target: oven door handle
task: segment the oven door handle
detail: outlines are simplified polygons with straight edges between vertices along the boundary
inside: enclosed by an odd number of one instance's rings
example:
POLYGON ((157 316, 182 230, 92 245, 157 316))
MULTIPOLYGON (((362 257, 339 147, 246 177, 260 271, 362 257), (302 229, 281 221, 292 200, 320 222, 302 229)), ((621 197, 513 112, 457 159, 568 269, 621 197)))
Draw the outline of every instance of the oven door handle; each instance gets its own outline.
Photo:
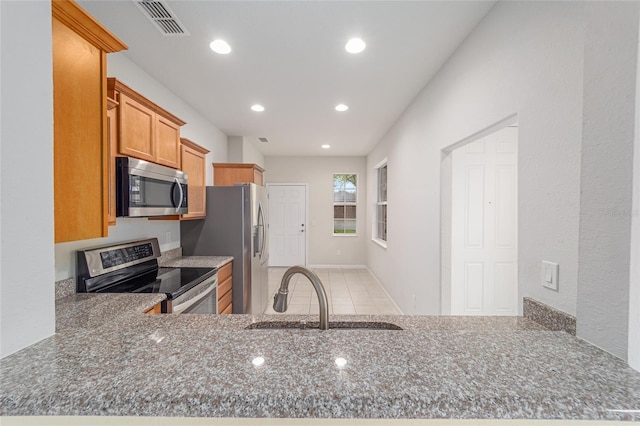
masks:
POLYGON ((199 291, 202 284, 197 285, 179 298, 179 299, 186 298, 187 300, 181 303, 175 304, 174 302, 172 310, 174 314, 178 314, 182 313, 189 308, 204 299, 208 297, 217 290, 217 284, 218 282, 216 273, 215 280, 209 281, 210 287, 198 294, 194 298, 189 297, 192 293, 199 291))

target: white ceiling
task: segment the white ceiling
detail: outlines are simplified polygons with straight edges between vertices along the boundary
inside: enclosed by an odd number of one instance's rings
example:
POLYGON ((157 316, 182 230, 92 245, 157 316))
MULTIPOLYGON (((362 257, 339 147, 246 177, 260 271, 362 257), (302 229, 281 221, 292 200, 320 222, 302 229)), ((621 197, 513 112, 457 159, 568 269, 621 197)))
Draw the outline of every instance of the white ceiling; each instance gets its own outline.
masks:
POLYGON ((167 1, 169 6, 191 35, 187 36, 163 36, 131 1, 79 0, 79 4, 129 46, 126 56, 197 110, 228 136, 268 137, 269 144, 254 142, 264 155, 366 155, 384 135, 413 99, 493 5, 493 1, 184 1, 167 1), (366 50, 358 55, 348 54, 344 48, 346 41, 355 36, 363 38, 367 44, 366 50), (214 38, 224 38, 234 50, 228 55, 217 55, 208 48, 214 38), (351 109, 341 114, 333 109, 339 103, 346 103, 351 109), (256 114, 249 107, 260 102, 267 110, 256 114), (331 150, 320 149, 321 144, 331 144, 331 150))

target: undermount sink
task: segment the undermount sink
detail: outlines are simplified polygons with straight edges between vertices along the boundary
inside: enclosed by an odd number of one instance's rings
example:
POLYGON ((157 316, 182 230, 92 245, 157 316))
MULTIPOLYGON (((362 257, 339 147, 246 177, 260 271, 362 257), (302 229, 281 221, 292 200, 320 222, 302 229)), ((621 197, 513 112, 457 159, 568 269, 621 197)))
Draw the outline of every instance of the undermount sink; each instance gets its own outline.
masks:
MULTIPOLYGON (((329 329, 342 330, 403 330, 402 328, 394 324, 386 322, 366 321, 329 321, 329 329)), ((267 330, 280 329, 297 329, 301 330, 308 329, 319 329, 319 321, 260 321, 248 325, 245 329, 267 330)))

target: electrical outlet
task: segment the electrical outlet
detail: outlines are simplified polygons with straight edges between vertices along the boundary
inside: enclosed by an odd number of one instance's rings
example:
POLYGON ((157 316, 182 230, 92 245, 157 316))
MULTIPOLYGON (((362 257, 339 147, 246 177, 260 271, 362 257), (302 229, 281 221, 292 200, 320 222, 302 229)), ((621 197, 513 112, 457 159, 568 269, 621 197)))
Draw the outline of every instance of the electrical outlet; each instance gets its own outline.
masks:
POLYGON ((171 231, 167 231, 165 234, 165 243, 170 243, 172 238, 172 234, 171 231))
POLYGON ((337 249, 336 254, 338 256, 342 255, 341 254, 341 249, 337 249))
POLYGON ((416 295, 414 294, 412 294, 412 305, 415 310, 416 307, 416 295))
POLYGON ((547 261, 542 261, 542 265, 541 282, 543 287, 548 288, 552 290, 558 291, 559 264, 547 261))

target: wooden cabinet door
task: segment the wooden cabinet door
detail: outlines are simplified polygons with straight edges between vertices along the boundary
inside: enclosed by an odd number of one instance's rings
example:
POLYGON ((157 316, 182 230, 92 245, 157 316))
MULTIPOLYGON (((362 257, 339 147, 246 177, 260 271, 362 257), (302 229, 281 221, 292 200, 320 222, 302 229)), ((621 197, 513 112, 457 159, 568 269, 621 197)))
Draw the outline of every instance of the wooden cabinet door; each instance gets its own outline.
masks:
POLYGON ((119 118, 119 142, 118 151, 120 154, 154 162, 154 142, 155 120, 155 113, 150 109, 133 99, 121 93, 120 95, 119 118))
POLYGON ((155 129, 155 162, 166 166, 178 169, 180 168, 180 126, 156 114, 155 129))
POLYGON ((116 181, 115 159, 117 152, 117 132, 118 128, 117 123, 117 109, 115 105, 112 105, 111 109, 107 109, 107 144, 109 153, 108 158, 109 163, 108 166, 108 225, 116 225, 116 181))
POLYGON ((214 177, 214 185, 219 186, 232 186, 238 183, 255 183, 259 185, 263 185, 263 175, 264 169, 255 164, 245 163, 213 163, 214 177))
POLYGON ((254 170, 254 178, 253 182, 259 185, 264 186, 263 179, 263 171, 260 170, 256 168, 254 170))
POLYGON ((232 262, 229 262, 220 268, 218 272, 218 278, 219 282, 218 287, 218 314, 232 314, 232 262))
POLYGON ((188 176, 188 214, 183 215, 181 219, 194 219, 206 217, 206 203, 205 199, 206 195, 205 178, 206 169, 205 168, 205 158, 206 154, 182 143, 181 148, 181 161, 182 169, 188 176))
POLYGON ((61 242, 101 237, 105 236, 107 227, 104 214, 103 180, 105 175, 102 162, 103 151, 102 80, 102 52, 77 33, 56 19, 53 19, 52 27, 53 47, 53 80, 54 96, 53 100, 54 130, 54 200, 55 242, 61 242))
POLYGON ((108 202, 109 198, 107 129, 106 64, 106 53, 127 49, 125 45, 97 22, 73 1, 51 1, 52 25, 53 97, 54 132, 54 211, 55 243, 108 236, 108 202))

